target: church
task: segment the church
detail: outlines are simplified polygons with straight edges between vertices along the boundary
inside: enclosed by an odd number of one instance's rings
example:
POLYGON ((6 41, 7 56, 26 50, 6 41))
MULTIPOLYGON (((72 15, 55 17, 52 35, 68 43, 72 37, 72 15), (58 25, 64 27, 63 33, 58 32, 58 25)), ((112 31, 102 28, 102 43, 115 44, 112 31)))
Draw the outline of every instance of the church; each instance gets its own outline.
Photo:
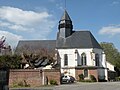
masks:
POLYGON ((66 10, 65 10, 62 17, 59 22, 58 29, 57 37, 56 40, 30 40, 26 41, 26 40, 19 41, 19 42, 16 49, 16 53, 23 53, 24 47, 26 46, 33 51, 33 50, 35 51, 41 48, 44 48, 50 51, 52 50, 57 51, 57 60, 60 64, 60 69, 61 75, 68 75, 72 76, 77 80, 79 79, 78 75, 83 74, 86 80, 90 78, 90 75, 93 75, 97 80, 108 80, 108 70, 106 64, 106 58, 105 54, 103 50, 95 38, 90 31, 73 31, 73 26, 72 21, 69 15, 66 10))

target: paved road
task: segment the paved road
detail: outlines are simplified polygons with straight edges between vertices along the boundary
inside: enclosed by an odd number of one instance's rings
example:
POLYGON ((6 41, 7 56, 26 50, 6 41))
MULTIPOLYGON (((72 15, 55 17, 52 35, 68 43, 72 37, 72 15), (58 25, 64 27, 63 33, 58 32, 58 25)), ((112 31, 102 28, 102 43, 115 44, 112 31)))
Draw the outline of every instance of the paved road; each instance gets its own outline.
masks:
POLYGON ((80 83, 68 85, 62 85, 54 88, 54 90, 120 90, 120 82, 107 82, 103 83, 104 82, 100 83, 80 83))
POLYGON ((32 89, 9 89, 12 90, 120 90, 120 82, 103 82, 101 83, 82 83, 70 84, 66 84, 58 86, 52 87, 44 87, 38 88, 34 89, 36 88, 32 89))

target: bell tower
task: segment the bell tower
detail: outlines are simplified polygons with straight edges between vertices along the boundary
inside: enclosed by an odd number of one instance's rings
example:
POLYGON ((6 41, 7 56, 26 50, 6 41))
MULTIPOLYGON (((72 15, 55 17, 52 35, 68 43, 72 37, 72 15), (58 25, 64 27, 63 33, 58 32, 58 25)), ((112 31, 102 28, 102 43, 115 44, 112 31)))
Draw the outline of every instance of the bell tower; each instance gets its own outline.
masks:
POLYGON ((72 22, 66 10, 65 10, 63 15, 60 21, 59 22, 59 27, 58 25, 59 32, 59 36, 63 38, 65 38, 71 35, 72 33, 72 31, 73 27, 72 22))

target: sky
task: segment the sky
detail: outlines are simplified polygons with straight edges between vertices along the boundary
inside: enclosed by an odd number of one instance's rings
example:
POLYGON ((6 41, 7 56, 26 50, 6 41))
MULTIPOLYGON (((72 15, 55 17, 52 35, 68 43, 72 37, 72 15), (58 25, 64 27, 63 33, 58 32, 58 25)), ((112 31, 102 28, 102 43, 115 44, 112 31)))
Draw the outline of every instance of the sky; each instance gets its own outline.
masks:
POLYGON ((120 51, 120 0, 66 0, 66 6, 65 4, 65 0, 0 0, 0 38, 5 35, 6 39, 6 42, 12 46, 12 47, 16 47, 17 44, 19 40, 55 40, 58 30, 58 25, 61 18, 65 9, 66 9, 73 23, 73 27, 75 31, 81 31, 88 30, 92 32, 92 33, 99 43, 102 42, 109 42, 114 44, 116 48, 120 51))

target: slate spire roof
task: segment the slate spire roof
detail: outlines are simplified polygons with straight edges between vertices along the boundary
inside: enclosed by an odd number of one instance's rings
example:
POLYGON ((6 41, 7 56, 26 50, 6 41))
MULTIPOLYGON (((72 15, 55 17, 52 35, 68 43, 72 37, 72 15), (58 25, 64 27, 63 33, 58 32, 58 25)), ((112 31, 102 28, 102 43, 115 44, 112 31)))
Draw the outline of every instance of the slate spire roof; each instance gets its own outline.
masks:
POLYGON ((72 31, 73 27, 72 22, 69 15, 68 14, 66 10, 65 10, 61 19, 59 22, 59 26, 58 27, 60 34, 60 36, 65 38, 71 35, 72 33, 72 31))
POLYGON ((70 17, 66 10, 65 10, 61 19, 62 20, 70 20, 71 21, 70 17))

